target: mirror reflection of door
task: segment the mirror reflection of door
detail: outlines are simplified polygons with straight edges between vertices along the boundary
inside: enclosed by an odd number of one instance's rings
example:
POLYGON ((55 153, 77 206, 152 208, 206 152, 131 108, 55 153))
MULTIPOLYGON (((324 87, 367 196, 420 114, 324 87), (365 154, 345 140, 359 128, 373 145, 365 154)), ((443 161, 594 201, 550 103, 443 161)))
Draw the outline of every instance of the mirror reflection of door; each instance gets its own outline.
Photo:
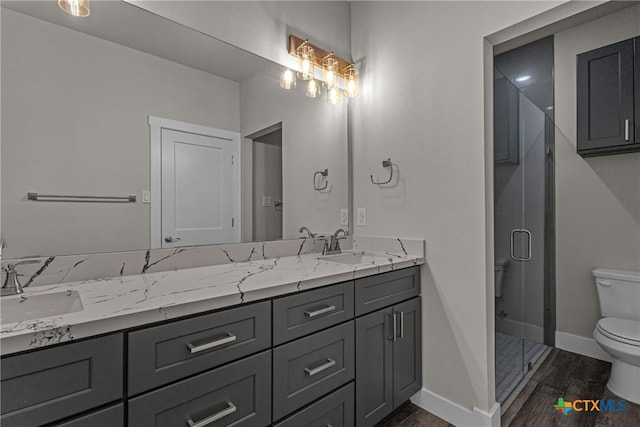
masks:
POLYGON ((281 240, 283 236, 283 206, 282 183, 282 128, 280 124, 265 129, 250 136, 253 142, 253 241, 262 241, 281 240))

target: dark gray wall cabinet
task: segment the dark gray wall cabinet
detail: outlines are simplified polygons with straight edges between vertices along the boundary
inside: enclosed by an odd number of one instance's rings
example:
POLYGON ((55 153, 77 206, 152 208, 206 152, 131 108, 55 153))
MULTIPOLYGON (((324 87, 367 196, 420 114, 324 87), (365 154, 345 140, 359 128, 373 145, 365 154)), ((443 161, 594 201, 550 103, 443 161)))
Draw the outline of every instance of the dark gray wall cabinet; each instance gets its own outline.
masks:
POLYGON ((639 80, 640 69, 638 55, 639 36, 635 38, 627 40, 577 55, 577 153, 584 157, 640 151, 640 143, 637 134, 640 99, 637 88, 634 94, 634 82, 639 80))
POLYGON ((422 380, 421 355, 421 301, 420 297, 371 313, 356 320, 356 426, 361 427, 374 426, 421 389, 422 380))

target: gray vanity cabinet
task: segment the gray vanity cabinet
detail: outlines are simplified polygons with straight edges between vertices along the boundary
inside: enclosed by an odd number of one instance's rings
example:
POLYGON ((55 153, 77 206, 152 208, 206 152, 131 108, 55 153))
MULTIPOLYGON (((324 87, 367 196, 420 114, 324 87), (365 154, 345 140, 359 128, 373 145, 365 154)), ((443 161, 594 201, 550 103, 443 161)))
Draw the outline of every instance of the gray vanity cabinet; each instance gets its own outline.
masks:
POLYGON ((105 404, 122 399, 123 389, 123 338, 121 333, 82 341, 3 358, 0 364, 1 370, 1 423, 3 427, 18 427, 45 425, 87 411, 105 404))
POLYGON ((356 426, 361 427, 374 426, 420 389, 422 384, 421 353, 421 299, 419 297, 372 313, 356 319, 356 426))
POLYGON ((636 144, 640 144, 640 36, 634 39, 634 80, 635 94, 634 98, 635 106, 635 140, 636 144))
POLYGON ((275 427, 354 427, 354 387, 353 382, 323 398, 292 416, 274 426, 275 427))
MULTIPOLYGON (((639 139, 634 134, 638 124, 636 119, 640 108, 640 100, 637 96, 634 103, 634 40, 630 39, 577 55, 577 153, 584 157, 640 151, 639 139)), ((635 69, 636 79, 640 70, 635 69)))
POLYGON ((419 295, 420 291, 420 271, 418 266, 362 278, 355 281, 355 313, 357 317, 419 295))

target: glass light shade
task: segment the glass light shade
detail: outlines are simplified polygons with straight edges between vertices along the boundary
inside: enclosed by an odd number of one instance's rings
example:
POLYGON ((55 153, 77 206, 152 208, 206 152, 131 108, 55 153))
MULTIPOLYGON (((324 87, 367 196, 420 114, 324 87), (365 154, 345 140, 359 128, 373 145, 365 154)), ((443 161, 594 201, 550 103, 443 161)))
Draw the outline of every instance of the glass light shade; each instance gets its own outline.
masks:
POLYGON ((292 89, 296 87, 296 77, 294 72, 290 69, 286 67, 281 67, 280 82, 280 87, 287 90, 292 89))
POLYGON ((71 15, 78 17, 87 17, 90 13, 90 0, 58 0, 58 6, 63 10, 71 15))
POLYGON ((302 45, 297 49, 297 53, 299 61, 299 68, 298 77, 303 80, 307 81, 314 78, 314 51, 312 47, 308 45, 302 45))
POLYGON ((338 87, 339 78, 338 71, 338 62, 334 57, 329 57, 324 59, 322 63, 323 71, 323 79, 327 88, 338 87))
POLYGON ((327 91, 327 102, 332 105, 337 105, 341 103, 342 97, 342 93, 340 89, 336 87, 332 88, 327 91))
POLYGON ((358 96, 359 92, 359 74, 357 70, 353 68, 349 68, 349 69, 345 71, 344 82, 345 84, 345 88, 344 92, 347 97, 352 98, 358 96))
POLYGON ((320 84, 317 80, 313 79, 308 81, 305 95, 311 98, 315 98, 319 96, 321 92, 320 91, 320 84))

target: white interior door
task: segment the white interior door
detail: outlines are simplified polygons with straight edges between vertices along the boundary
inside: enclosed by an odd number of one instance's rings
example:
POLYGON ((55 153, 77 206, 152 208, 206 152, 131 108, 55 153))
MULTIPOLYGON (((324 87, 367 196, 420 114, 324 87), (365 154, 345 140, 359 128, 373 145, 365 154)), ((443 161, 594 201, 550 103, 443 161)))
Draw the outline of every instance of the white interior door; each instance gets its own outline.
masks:
POLYGON ((238 149, 238 141, 221 137, 205 136, 199 134, 162 128, 161 133, 161 213, 162 247, 169 247, 229 243, 237 242, 236 219, 233 211, 239 200, 239 191, 234 184, 234 168, 238 167, 233 158, 238 149))

